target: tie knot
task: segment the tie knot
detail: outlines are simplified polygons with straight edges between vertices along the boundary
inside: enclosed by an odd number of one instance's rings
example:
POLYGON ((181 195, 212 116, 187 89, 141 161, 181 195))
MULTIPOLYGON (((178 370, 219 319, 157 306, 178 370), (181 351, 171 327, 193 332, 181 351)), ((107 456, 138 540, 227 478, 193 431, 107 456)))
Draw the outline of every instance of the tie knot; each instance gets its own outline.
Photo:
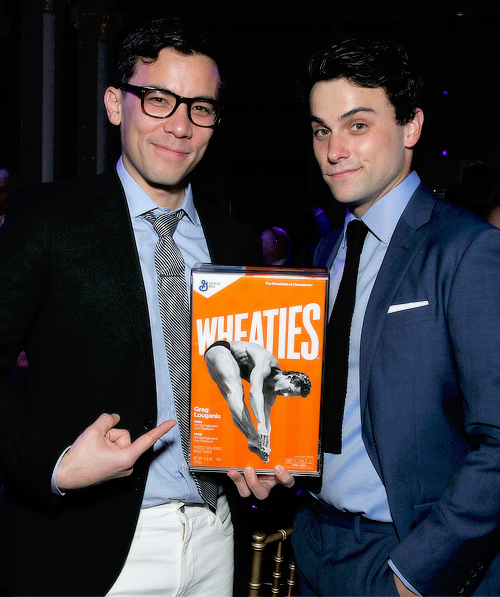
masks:
POLYGON ((168 236, 172 237, 177 227, 178 223, 185 213, 182 209, 175 212, 167 212, 158 217, 151 213, 144 214, 144 218, 151 222, 158 236, 168 236))
POLYGON ((352 220, 348 225, 346 230, 347 248, 354 250, 360 254, 364 243, 365 238, 368 232, 368 227, 360 220, 352 220))

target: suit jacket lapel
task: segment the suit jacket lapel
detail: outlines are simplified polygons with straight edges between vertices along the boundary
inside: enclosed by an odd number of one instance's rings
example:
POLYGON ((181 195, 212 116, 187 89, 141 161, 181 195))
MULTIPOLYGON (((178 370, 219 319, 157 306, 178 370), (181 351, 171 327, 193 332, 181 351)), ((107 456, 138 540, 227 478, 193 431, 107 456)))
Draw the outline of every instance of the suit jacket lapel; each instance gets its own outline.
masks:
POLYGON ((124 193, 115 171, 108 171, 97 178, 90 201, 90 209, 93 214, 100 233, 102 244, 105 249, 110 271, 123 298, 124 304, 146 365, 151 382, 155 387, 155 380, 149 318, 145 293, 136 246, 129 214, 124 193))
POLYGON ((341 227, 331 230, 319 243, 316 249, 314 257, 314 265, 326 267, 330 270, 339 248, 342 239, 343 225, 341 227))
POLYGON ((195 204, 196 209, 201 221, 206 242, 210 253, 211 263, 218 265, 226 265, 228 262, 226 258, 225 251, 226 245, 221 241, 224 237, 224 232, 221 228, 219 220, 210 209, 206 209, 206 205, 201 201, 197 200, 195 204))
POLYGON ((261 257, 260 237, 248 227, 244 227, 218 209, 195 195, 195 206, 201 222, 210 255, 211 263, 216 265, 235 266, 248 265, 259 265, 261 257))
POLYGON ((373 360, 388 311, 411 263, 428 234, 426 224, 430 220, 436 200, 433 195, 420 185, 413 194, 395 229, 384 259, 377 277, 368 303, 363 325, 361 341, 360 366, 360 402, 364 433, 371 437, 371 430, 365 417, 367 404, 368 384, 373 360))

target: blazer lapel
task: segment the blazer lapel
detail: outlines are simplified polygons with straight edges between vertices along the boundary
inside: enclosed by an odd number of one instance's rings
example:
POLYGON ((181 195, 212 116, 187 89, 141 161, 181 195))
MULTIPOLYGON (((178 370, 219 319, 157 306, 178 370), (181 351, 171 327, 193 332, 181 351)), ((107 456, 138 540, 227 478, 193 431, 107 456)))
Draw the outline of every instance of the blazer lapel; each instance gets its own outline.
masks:
POLYGON ((108 271, 112 273, 123 300, 131 325, 133 329, 151 381, 154 388, 155 382, 149 315, 138 255, 129 214, 124 193, 115 171, 108 171, 97 178, 90 201, 90 209, 94 216, 106 254, 109 267, 108 271))
POLYGON ((368 384, 373 360, 388 311, 410 265, 428 233, 425 224, 429 223, 436 200, 432 194, 427 191, 420 185, 412 196, 396 227, 374 285, 368 304, 364 320, 361 341, 360 368, 360 402, 364 433, 371 437, 371 428, 365 419, 367 403, 368 384))
POLYGON ((331 269, 334 260, 336 256, 342 239, 343 225, 341 227, 332 230, 321 240, 316 249, 314 257, 314 266, 321 266, 331 269))
POLYGON ((210 259, 212 264, 229 266, 256 265, 260 264, 261 251, 260 238, 248 227, 243 226, 210 204, 203 200, 196 194, 195 199, 195 206, 200 218, 210 255, 210 259))
POLYGON ((226 256, 226 251, 227 245, 223 241, 225 237, 224 231, 221 227, 219 218, 215 217, 213 211, 207 208, 203 201, 197 200, 195 206, 201 221, 206 242, 210 253, 211 263, 218 265, 227 265, 229 262, 226 256))

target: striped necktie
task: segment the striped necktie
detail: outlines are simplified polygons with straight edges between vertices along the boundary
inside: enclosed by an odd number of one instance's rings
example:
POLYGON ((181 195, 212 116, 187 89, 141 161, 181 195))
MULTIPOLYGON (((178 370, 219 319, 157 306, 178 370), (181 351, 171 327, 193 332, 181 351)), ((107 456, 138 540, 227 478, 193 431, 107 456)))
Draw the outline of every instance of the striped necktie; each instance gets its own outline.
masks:
MULTIPOLYGON (((158 281, 158 297, 164 338, 167 351, 169 370, 184 458, 189 464, 190 440, 190 322, 189 305, 185 274, 185 263, 181 252, 173 240, 173 235, 180 220, 185 214, 184 209, 173 212, 168 212, 157 217, 151 211, 142 216, 152 224, 159 237, 155 252, 155 263, 158 281)), ((218 485, 210 476, 200 473, 192 473, 195 482, 200 494, 212 509, 216 509, 218 494, 218 485)))

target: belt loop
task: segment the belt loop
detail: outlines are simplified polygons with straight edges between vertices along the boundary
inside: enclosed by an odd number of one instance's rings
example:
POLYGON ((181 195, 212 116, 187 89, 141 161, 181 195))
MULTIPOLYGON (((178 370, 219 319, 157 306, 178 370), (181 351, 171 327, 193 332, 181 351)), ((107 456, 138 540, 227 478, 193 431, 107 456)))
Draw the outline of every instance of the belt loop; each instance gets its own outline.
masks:
POLYGON ((356 514, 354 518, 354 533, 357 543, 361 544, 362 542, 362 537, 363 537, 360 524, 361 520, 361 515, 357 514, 356 514))
POLYGON ((142 509, 140 509, 139 514, 138 520, 136 526, 134 533, 133 539, 140 539, 141 535, 142 528, 143 522, 143 516, 142 509))
POLYGON ((317 523, 320 525, 323 523, 320 507, 319 500, 314 497, 306 490, 302 492, 303 494, 303 498, 305 505, 310 508, 317 523))
POLYGON ((205 507, 209 521, 209 526, 213 526, 216 524, 218 515, 216 510, 215 510, 210 506, 206 503, 205 502, 205 507))

